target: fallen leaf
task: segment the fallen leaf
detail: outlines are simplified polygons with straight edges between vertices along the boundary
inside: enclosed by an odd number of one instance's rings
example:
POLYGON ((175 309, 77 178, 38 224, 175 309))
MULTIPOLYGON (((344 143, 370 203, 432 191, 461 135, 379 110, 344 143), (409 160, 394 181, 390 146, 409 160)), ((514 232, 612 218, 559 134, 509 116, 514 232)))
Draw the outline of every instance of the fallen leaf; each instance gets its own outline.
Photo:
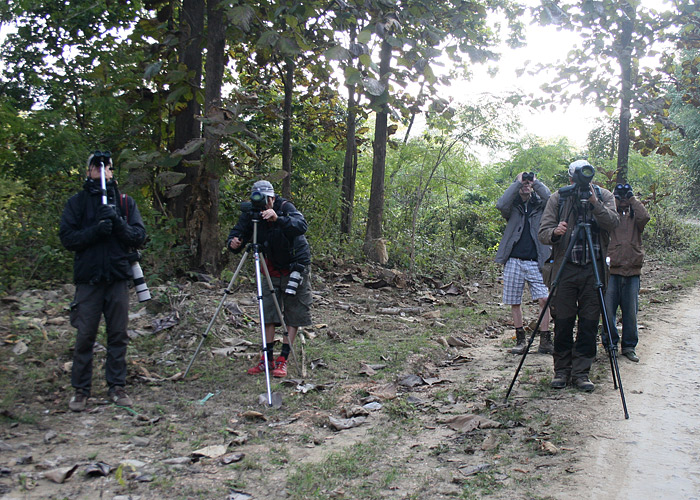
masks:
POLYGON ((204 456, 210 458, 215 458, 225 454, 228 448, 224 445, 213 445, 209 446, 193 451, 192 454, 194 456, 204 456))
POLYGON ((77 463, 71 467, 60 468, 45 472, 44 477, 56 483, 61 484, 65 482, 69 478, 70 478, 75 471, 78 467, 77 463))
POLYGON ((444 421, 444 423, 454 430, 468 432, 478 428, 484 429, 487 428, 496 428, 501 427, 500 423, 483 416, 474 414, 468 414, 453 417, 444 421))
POLYGON ((366 421, 366 417, 357 417, 346 419, 342 419, 331 417, 329 417, 329 421, 332 428, 336 430, 344 430, 359 426, 366 421))

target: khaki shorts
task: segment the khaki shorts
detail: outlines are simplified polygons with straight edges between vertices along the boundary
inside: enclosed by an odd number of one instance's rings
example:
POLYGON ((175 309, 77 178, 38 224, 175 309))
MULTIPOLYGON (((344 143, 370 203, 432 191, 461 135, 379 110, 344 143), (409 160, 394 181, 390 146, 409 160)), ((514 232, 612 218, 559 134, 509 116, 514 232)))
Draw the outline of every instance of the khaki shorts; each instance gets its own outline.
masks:
MULTIPOLYGON (((283 314, 285 325, 295 327, 307 326, 311 324, 311 317, 310 312, 312 301, 312 295, 309 276, 310 275, 308 267, 302 274, 303 280, 299 286, 295 295, 289 295, 284 293, 289 277, 271 277, 276 296, 283 314)), ((273 323, 278 326, 281 325, 270 290, 266 280, 263 276, 262 290, 263 288, 263 311, 265 323, 268 324, 273 323)))

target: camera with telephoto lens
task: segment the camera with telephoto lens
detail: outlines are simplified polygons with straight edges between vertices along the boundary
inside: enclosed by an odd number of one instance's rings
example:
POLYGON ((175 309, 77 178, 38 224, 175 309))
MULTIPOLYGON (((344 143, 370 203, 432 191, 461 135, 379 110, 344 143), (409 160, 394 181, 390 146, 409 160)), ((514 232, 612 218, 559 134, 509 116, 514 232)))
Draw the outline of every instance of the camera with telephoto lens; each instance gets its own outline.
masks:
POLYGON ((144 302, 151 299, 151 295, 145 280, 142 269, 139 263, 140 257, 140 252, 137 251, 129 255, 129 261, 131 265, 134 287, 139 302, 144 302))
POLYGON ((630 199, 634 194, 630 185, 628 184, 617 184, 614 190, 614 194, 615 198, 619 200, 623 200, 630 199))
POLYGON ((579 199, 584 200, 588 200, 591 196, 590 184, 595 174, 595 170, 593 166, 589 164, 584 164, 576 167, 571 177, 576 188, 579 194, 579 199))
POLYGON ((284 293, 290 295, 296 295, 299 285, 301 285, 303 278, 302 274, 306 267, 300 264, 294 263, 290 267, 290 273, 286 288, 284 293))
POLYGON ((534 182, 535 173, 533 172, 522 172, 522 174, 521 178, 523 182, 526 181, 534 182))

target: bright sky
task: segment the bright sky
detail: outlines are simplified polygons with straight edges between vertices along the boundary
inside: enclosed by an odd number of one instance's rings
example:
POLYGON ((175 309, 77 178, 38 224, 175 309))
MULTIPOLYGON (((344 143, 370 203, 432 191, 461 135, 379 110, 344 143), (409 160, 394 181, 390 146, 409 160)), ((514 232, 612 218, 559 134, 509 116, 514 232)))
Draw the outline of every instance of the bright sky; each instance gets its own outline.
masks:
MULTIPOLYGON (((564 30, 559 31, 553 26, 544 27, 534 24, 526 24, 526 47, 515 49, 505 47, 501 50, 502 56, 496 65, 501 69, 495 78, 488 75, 486 67, 475 69, 474 76, 471 81, 453 84, 452 88, 455 99, 466 98, 473 102, 482 94, 504 94, 517 90, 528 94, 534 92, 536 95, 540 85, 546 81, 546 75, 542 74, 535 76, 524 74, 519 79, 516 75, 516 70, 523 67, 526 60, 543 63, 554 63, 565 58, 567 54, 578 42, 578 35, 564 30)), ((523 109, 520 115, 524 133, 535 135, 547 139, 556 139, 567 136, 575 146, 584 148, 588 134, 595 125, 595 119, 605 117, 594 105, 585 106, 575 102, 565 108, 560 106, 554 111, 535 111, 523 109)), ((668 8, 667 0, 641 0, 646 7, 664 10, 668 8)), ((526 5, 539 5, 539 0, 523 0, 526 5)))

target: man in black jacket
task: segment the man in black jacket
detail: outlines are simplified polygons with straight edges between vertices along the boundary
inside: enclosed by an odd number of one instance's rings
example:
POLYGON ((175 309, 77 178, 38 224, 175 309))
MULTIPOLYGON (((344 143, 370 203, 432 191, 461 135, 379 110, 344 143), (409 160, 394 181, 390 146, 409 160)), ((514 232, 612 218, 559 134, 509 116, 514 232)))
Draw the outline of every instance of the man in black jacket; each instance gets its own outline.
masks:
MULTIPOLYGON (((273 350, 275 327, 281 324, 266 279, 262 279, 263 299, 263 312, 265 319, 265 334, 269 367, 274 377, 285 377, 287 373, 287 360, 299 327, 311 324, 310 308, 312 298, 309 280, 310 250, 305 235, 307 223, 304 217, 291 202, 275 195, 272 184, 263 180, 254 183, 251 193, 251 198, 261 197, 263 206, 242 212, 237 223, 229 234, 227 245, 232 252, 240 252, 253 237, 253 217, 259 217, 257 238, 272 281, 275 293, 283 313, 288 335, 284 338, 280 356, 273 360, 273 350)), ((249 375, 265 372, 265 353, 259 362, 247 371, 249 375)))
POLYGON ((133 278, 131 267, 135 257, 134 249, 144 242, 146 234, 142 219, 133 199, 119 193, 113 174, 113 165, 110 153, 97 151, 88 157, 87 176, 82 191, 71 197, 65 206, 60 225, 60 240, 67 249, 75 252, 74 265, 75 298, 71 304, 70 319, 73 326, 78 329, 73 357, 71 383, 75 391, 68 408, 77 412, 84 410, 91 393, 93 349, 101 316, 105 317, 107 340, 105 371, 110 400, 120 406, 132 406, 132 400, 125 391, 128 311, 129 307, 128 281, 133 278), (107 189, 102 191, 101 178, 103 170, 107 189), (105 195, 107 204, 102 203, 105 195))

